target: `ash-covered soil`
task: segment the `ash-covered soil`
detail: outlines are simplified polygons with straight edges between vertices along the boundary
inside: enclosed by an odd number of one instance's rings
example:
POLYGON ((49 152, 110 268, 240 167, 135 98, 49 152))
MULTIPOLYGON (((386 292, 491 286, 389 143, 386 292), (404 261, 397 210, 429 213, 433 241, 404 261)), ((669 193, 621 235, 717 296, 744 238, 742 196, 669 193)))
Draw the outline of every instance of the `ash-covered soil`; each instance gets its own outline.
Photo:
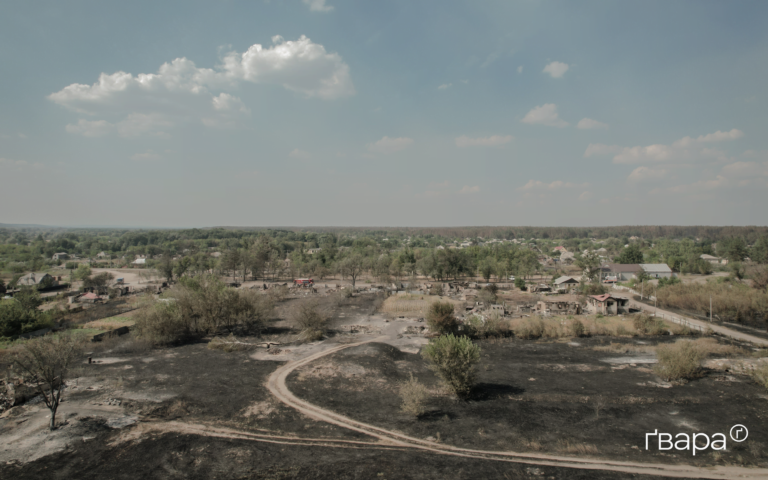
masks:
POLYGON ((74 448, 25 465, 0 464, 0 479, 95 479, 255 479, 272 480, 295 479, 424 479, 545 479, 549 480, 626 479, 650 480, 664 477, 637 475, 600 471, 571 469, 480 460, 410 451, 373 448, 358 449, 284 445, 179 434, 165 434, 114 447, 109 445, 114 434, 107 433, 93 440, 77 444, 74 448))
POLYGON ((593 346, 611 342, 654 343, 656 339, 620 339, 603 337, 576 340, 570 344, 522 341, 514 339, 480 342, 482 359, 477 370, 477 385, 469 401, 459 400, 445 391, 420 355, 404 353, 388 345, 372 343, 343 350, 294 372, 288 379, 288 387, 301 398, 354 419, 421 438, 436 439, 447 444, 478 449, 525 451, 640 461, 708 465, 725 464, 766 466, 768 395, 747 377, 716 372, 682 385, 669 386, 652 372, 647 354, 618 354, 593 350, 593 346), (726 434, 735 423, 749 427, 749 440, 743 443, 728 442, 725 452, 688 452, 645 450, 645 434, 654 432, 726 434), (427 413, 417 419, 402 412, 398 387, 411 373, 432 391, 427 413))

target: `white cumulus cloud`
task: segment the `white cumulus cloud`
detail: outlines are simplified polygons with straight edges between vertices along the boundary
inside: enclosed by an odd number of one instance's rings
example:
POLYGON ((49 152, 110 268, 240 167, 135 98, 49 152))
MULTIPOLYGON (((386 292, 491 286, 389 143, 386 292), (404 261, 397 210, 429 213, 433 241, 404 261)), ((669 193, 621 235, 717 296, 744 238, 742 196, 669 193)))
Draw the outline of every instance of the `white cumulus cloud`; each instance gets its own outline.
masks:
POLYGON ((566 182, 559 180, 548 183, 536 180, 530 180, 523 186, 519 189, 524 191, 541 190, 556 190, 564 188, 585 188, 590 185, 586 183, 578 184, 570 182, 566 182))
POLYGON ((405 149, 413 143, 413 139, 405 137, 391 138, 384 136, 383 138, 373 143, 367 145, 368 150, 373 153, 384 153, 382 154, 393 153, 405 149))
POLYGON ((732 129, 731 131, 725 132, 719 131, 709 134, 700 136, 694 139, 691 137, 687 136, 673 143, 673 147, 686 147, 694 144, 718 142, 738 139, 744 136, 743 132, 737 129, 732 129))
POLYGON ((664 178, 667 174, 667 170, 662 168, 652 168, 641 166, 632 171, 630 175, 628 176, 628 180, 632 182, 639 182, 649 180, 656 180, 664 178))
POLYGON ((151 150, 141 153, 135 154, 130 158, 135 161, 158 161, 162 159, 162 156, 158 154, 151 150))
POLYGON ((77 124, 68 124, 65 128, 68 133, 78 134, 87 137, 97 137, 104 136, 113 132, 116 129, 114 125, 104 120, 89 121, 84 119, 80 119, 77 124))
POLYGON ((478 186, 463 186, 459 193, 462 194, 478 193, 480 191, 480 187, 478 186))
POLYGON ((460 147, 481 146, 499 146, 508 143, 513 140, 514 137, 510 135, 503 136, 495 135, 488 137, 471 138, 464 135, 456 138, 455 141, 456 146, 460 147))
POLYGON ((452 85, 452 83, 448 83, 446 84, 442 84, 437 87, 439 91, 440 90, 444 90, 450 88, 452 85))
POLYGON ((281 36, 274 36, 272 46, 253 45, 244 53, 230 52, 223 56, 221 64, 213 68, 199 68, 190 59, 178 58, 161 66, 156 73, 134 75, 121 71, 110 74, 102 73, 93 85, 75 83, 49 95, 50 100, 71 110, 90 115, 103 117, 67 126, 69 132, 98 137, 110 128, 105 123, 92 123, 101 121, 113 124, 119 132, 122 120, 132 122, 130 115, 142 115, 162 119, 166 127, 189 121, 199 121, 210 126, 226 126, 251 113, 240 99, 226 92, 243 82, 262 84, 275 84, 306 97, 314 97, 330 100, 355 94, 355 90, 349 74, 349 67, 337 53, 328 53, 323 46, 303 36, 294 41, 285 41, 281 36))
POLYGON ((569 68, 568 64, 557 61, 554 61, 545 66, 542 73, 546 73, 550 74, 552 78, 560 78, 567 72, 569 68))
POLYGON ((594 120, 588 118, 584 118, 577 123, 577 128, 582 129, 607 129, 608 125, 604 123, 594 120))
POLYGON ((569 125, 568 123, 559 118, 559 115, 557 111, 557 106, 554 104, 544 104, 544 105, 536 107, 529 111, 522 120, 523 123, 534 124, 538 124, 557 127, 565 127, 569 125))
POLYGON ((310 11, 327 12, 333 11, 334 7, 325 4, 326 0, 302 0, 305 5, 309 6, 310 11))
POLYGON ((593 197, 593 193, 589 191, 584 191, 584 192, 580 194, 578 198, 580 201, 584 201, 588 200, 593 197))

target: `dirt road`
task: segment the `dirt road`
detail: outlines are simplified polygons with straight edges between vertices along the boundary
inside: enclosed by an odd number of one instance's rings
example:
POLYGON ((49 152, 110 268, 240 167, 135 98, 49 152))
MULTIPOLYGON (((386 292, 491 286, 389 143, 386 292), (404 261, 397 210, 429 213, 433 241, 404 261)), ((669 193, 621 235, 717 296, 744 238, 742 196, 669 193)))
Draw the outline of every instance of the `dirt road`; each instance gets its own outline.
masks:
POLYGON ((371 342, 386 342, 391 339, 385 336, 351 344, 333 346, 299 360, 288 363, 277 369, 268 379, 267 387, 274 396, 282 402, 313 419, 329 423, 374 437, 382 445, 428 451, 437 454, 497 461, 580 469, 611 471, 635 474, 657 475, 680 478, 737 479, 761 479, 768 478, 768 469, 747 468, 732 466, 705 468, 686 465, 671 465, 652 463, 622 462, 618 461, 559 456, 553 455, 510 452, 486 451, 460 448, 412 437, 360 422, 309 403, 298 398, 287 388, 286 379, 296 369, 332 353, 371 342))
POLYGON ((768 340, 755 336, 740 332, 708 322, 677 314, 658 308, 651 307, 642 303, 635 301, 630 294, 617 294, 613 291, 612 295, 628 299, 630 307, 639 309, 651 313, 655 313, 659 316, 681 318, 685 320, 692 325, 698 326, 703 330, 710 328, 715 332, 721 335, 741 341, 750 342, 756 345, 764 346, 768 346, 768 340))

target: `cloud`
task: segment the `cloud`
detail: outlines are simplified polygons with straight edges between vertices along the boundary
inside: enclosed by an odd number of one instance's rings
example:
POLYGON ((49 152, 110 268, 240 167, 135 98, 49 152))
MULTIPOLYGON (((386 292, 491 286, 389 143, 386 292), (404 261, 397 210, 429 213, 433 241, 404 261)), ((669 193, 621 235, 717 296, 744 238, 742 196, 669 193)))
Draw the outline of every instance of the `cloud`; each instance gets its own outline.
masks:
POLYGON ((589 186, 589 183, 577 184, 558 180, 550 183, 546 183, 541 181, 529 180, 530 181, 518 189, 525 191, 542 190, 556 190, 564 188, 585 188, 589 186))
POLYGON ((524 68, 523 65, 521 65, 517 67, 517 73, 520 74, 522 73, 524 68))
POLYGON ((613 162, 619 164, 625 164, 649 162, 665 162, 673 160, 684 160, 688 161, 705 158, 715 158, 723 162, 732 160, 721 150, 714 148, 700 146, 703 144, 737 139, 742 137, 743 133, 736 128, 727 133, 719 131, 714 133, 700 136, 696 138, 685 137, 672 143, 672 145, 657 144, 646 146, 625 147, 613 158, 613 162))
POLYGON ((325 5, 325 0, 302 0, 305 5, 309 6, 310 11, 325 12, 323 13, 332 11, 335 8, 332 6, 325 5))
POLYGON ((484 146, 499 146, 508 143, 513 140, 514 137, 510 135, 503 136, 497 135, 481 138, 471 138, 464 135, 456 138, 455 143, 457 147, 484 146))
POLYGON ((90 121, 84 119, 80 119, 77 124, 68 124, 65 128, 68 133, 77 134, 87 137, 101 137, 113 132, 116 129, 114 125, 104 120, 90 121))
POLYGON ((542 72, 550 74, 552 78, 560 78, 569 70, 569 65, 558 61, 554 61, 547 65, 546 65, 542 72))
POLYGON ((695 144, 716 142, 734 140, 738 139, 744 136, 743 132, 737 129, 732 129, 731 131, 727 132, 718 131, 710 134, 700 136, 695 139, 687 136, 673 143, 673 147, 687 147, 695 144))
MULTIPOLYGON (((331 100, 356 94, 349 73, 349 67, 337 53, 328 53, 322 45, 314 43, 304 35, 295 41, 285 41, 281 36, 274 36, 272 46, 265 48, 259 44, 252 45, 245 53, 230 52, 221 57, 221 64, 213 68, 199 68, 190 59, 178 58, 160 66, 157 73, 133 75, 122 71, 111 74, 102 73, 96 83, 89 85, 75 83, 49 95, 48 99, 73 111, 102 118, 94 121, 110 122, 119 130, 120 120, 130 120, 129 115, 142 115, 162 119, 166 127, 189 121, 200 121, 209 126, 230 125, 251 113, 240 99, 225 92, 244 82, 277 85, 308 98, 331 100)), ((105 123, 79 123, 66 127, 69 132, 98 137, 109 129, 105 123)))
POLYGON ((613 162, 620 164, 626 164, 637 163, 647 161, 659 162, 669 160, 673 154, 673 149, 669 146, 658 144, 645 147, 625 147, 620 153, 614 157, 613 162))
POLYGON ((623 149, 622 147, 614 145, 594 144, 589 144, 583 156, 586 158, 596 155, 614 155, 621 152, 623 149))
POLYGON ((452 86, 452 83, 447 83, 449 84, 442 84, 437 87, 438 89, 439 90, 443 90, 447 89, 452 86))
POLYGON ((584 192, 580 194, 578 198, 580 201, 584 201, 588 200, 593 197, 593 193, 588 191, 584 191, 584 192))
POLYGON ((383 138, 374 143, 367 145, 368 150, 373 153, 381 153, 385 154, 392 153, 405 149, 413 143, 413 139, 405 137, 395 138, 391 138, 384 136, 383 138))
POLYGON ((716 178, 709 180, 704 180, 690 184, 674 186, 667 189, 669 192, 676 193, 691 193, 722 188, 730 185, 728 179, 718 174, 716 178))
POLYGON ((608 125, 604 123, 594 120, 588 118, 584 118, 577 123, 577 128, 582 129, 607 129, 608 125))
POLYGON ((522 120, 523 123, 534 124, 538 124, 556 127, 565 127, 569 125, 568 123, 559 118, 559 115, 557 111, 557 106, 554 104, 543 104, 545 105, 535 107, 531 111, 530 110, 522 120))
POLYGON ((660 168, 652 168, 641 166, 632 171, 628 177, 628 181, 633 182, 639 182, 649 180, 656 180, 664 178, 668 173, 666 169, 660 168))
POLYGON ((149 149, 147 152, 135 154, 131 157, 132 160, 137 161, 157 161, 162 160, 162 156, 156 153, 149 149))
POLYGON ((762 164, 755 162, 746 162, 738 161, 723 167, 721 171, 721 175, 727 178, 744 178, 764 176, 768 176, 768 162, 762 164))
POLYGON ((462 194, 466 194, 477 193, 481 190, 479 186, 463 186, 459 192, 457 193, 462 194))
POLYGON ((289 157, 297 159, 306 160, 310 159, 311 157, 310 153, 296 148, 289 153, 289 157))

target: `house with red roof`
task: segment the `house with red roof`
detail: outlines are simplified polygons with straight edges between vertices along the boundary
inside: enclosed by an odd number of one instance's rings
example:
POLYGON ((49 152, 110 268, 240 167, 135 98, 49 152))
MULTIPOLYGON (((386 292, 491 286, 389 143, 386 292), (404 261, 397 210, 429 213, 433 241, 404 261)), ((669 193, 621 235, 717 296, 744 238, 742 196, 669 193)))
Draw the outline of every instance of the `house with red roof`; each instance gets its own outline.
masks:
POLYGON ((604 294, 600 295, 592 295, 587 297, 587 307, 590 313, 596 314, 599 313, 605 315, 615 315, 621 313, 628 313, 628 307, 629 299, 620 297, 615 297, 610 294, 604 294))

